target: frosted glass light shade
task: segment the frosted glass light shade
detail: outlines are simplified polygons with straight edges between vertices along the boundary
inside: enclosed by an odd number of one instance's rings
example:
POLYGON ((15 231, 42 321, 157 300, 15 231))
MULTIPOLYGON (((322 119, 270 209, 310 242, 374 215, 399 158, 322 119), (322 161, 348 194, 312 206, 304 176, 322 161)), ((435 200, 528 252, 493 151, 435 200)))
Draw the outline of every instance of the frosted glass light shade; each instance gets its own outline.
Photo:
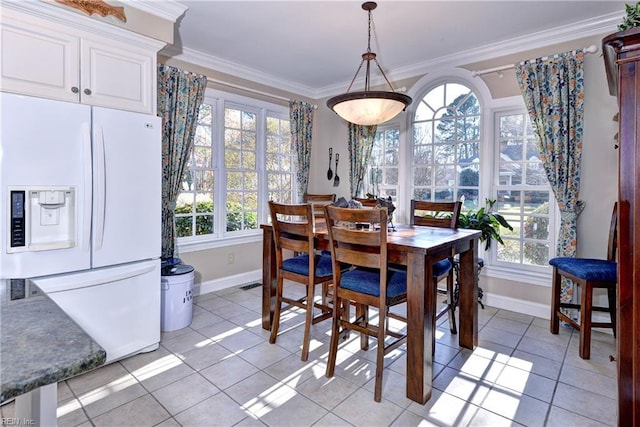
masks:
POLYGON ((406 95, 394 92, 376 91, 365 91, 342 94, 327 100, 327 106, 344 119, 349 122, 360 125, 375 125, 383 123, 395 117, 409 105, 413 101, 410 97, 406 95))

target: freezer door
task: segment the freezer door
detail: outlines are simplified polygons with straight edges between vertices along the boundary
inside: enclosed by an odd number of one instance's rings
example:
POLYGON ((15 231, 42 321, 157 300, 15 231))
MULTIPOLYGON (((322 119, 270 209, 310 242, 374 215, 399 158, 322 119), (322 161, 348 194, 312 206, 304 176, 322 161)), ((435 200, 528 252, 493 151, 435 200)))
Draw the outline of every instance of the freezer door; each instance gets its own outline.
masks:
POLYGON ((109 268, 91 270, 87 272, 32 279, 35 283, 107 352, 107 363, 111 362, 142 351, 150 351, 157 348, 160 338, 161 277, 159 259, 109 268))
POLYGON ((90 129, 91 111, 89 106, 6 93, 0 95, 1 109, 0 168, 0 278, 23 278, 90 269, 91 193, 91 138, 90 129), (64 203, 57 207, 43 199, 45 194, 67 194, 71 196, 64 203), (11 239, 12 229, 31 238, 11 239), (29 211, 30 220, 18 218, 24 208, 29 211), (30 192, 30 189, 60 191, 38 191, 30 192), (17 195, 21 195, 22 202, 17 201, 17 195), (64 221, 71 221, 70 226, 65 225, 64 221), (66 240, 68 244, 61 244, 61 239, 66 240))
POLYGON ((92 241, 93 250, 92 263, 93 268, 161 257, 161 121, 159 117, 135 113, 94 107, 93 112, 94 215, 92 241))

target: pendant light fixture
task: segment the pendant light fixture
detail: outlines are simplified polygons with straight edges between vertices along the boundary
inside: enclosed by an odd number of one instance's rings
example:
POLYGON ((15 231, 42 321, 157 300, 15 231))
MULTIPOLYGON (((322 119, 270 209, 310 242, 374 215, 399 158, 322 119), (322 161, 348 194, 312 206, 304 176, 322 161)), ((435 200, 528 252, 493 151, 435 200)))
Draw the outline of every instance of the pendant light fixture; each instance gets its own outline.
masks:
POLYGON ((371 52, 371 34, 372 12, 378 5, 374 2, 366 2, 362 4, 362 9, 368 12, 368 42, 367 51, 362 56, 362 60, 351 83, 348 88, 346 93, 330 98, 327 102, 327 106, 346 121, 360 125, 376 125, 387 121, 395 117, 409 105, 412 101, 411 97, 394 91, 392 86, 378 62, 375 53, 371 52), (391 91, 370 91, 370 83, 371 61, 374 61, 389 87, 391 91), (366 61, 365 87, 363 91, 350 92, 354 82, 366 61))

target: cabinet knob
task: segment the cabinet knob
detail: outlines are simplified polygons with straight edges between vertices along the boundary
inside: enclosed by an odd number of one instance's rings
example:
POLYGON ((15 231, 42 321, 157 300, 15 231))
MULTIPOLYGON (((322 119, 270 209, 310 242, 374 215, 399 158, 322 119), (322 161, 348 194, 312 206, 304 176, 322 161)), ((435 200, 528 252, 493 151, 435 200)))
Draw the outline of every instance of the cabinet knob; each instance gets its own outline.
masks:
POLYGON ((91 93, 92 93, 90 89, 86 88, 88 89, 84 89, 84 93, 87 95, 91 95, 91 93))
POLYGON ((78 93, 79 91, 78 87, 75 87, 75 86, 71 88, 72 93, 78 93))

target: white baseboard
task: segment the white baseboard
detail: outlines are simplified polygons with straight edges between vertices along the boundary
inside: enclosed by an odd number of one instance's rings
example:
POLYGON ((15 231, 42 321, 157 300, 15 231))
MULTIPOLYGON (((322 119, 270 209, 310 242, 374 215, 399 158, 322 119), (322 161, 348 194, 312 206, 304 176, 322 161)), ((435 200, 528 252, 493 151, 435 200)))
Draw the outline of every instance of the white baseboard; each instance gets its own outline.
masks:
POLYGON ((233 287, 236 287, 248 284, 262 281, 262 269, 259 269, 248 272, 216 279, 194 284, 194 295, 197 296, 233 287))
POLYGON ((513 298, 496 294, 493 294, 485 292, 484 294, 483 303, 491 307, 508 310, 538 317, 545 319, 550 319, 550 306, 525 300, 513 298))

